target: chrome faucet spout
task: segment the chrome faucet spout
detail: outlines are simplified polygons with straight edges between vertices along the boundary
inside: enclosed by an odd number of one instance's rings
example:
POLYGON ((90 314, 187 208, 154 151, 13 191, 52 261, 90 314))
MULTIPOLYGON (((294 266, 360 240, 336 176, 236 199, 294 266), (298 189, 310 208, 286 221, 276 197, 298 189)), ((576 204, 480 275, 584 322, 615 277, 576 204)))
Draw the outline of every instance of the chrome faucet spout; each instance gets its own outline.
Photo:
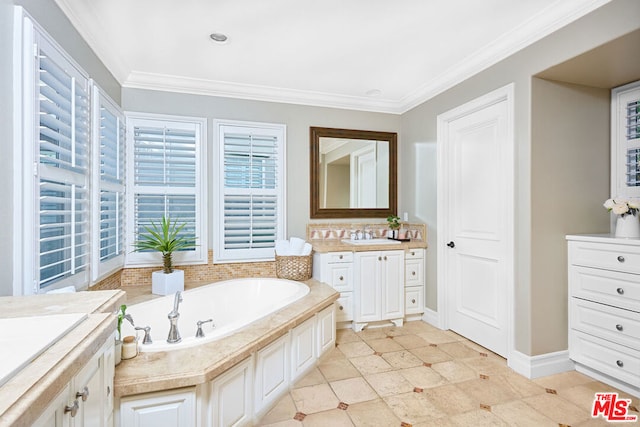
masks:
POLYGON ((177 291, 174 298, 174 303, 172 312, 169 314, 179 314, 179 306, 183 299, 181 292, 182 291, 177 291))
POLYGON ((173 310, 168 314, 168 318, 170 322, 170 328, 167 340, 168 343, 177 343, 181 341, 181 337, 179 332, 177 323, 180 315, 178 309, 179 311, 179 305, 183 300, 180 290, 175 293, 174 303, 173 310))

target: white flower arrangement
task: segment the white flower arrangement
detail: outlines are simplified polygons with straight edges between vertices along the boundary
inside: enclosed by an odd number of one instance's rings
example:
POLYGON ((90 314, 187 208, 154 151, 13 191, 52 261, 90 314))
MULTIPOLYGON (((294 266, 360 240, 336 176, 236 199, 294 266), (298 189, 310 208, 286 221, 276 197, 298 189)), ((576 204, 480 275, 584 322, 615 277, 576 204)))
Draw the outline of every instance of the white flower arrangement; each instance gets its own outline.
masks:
POLYGON ((640 206, 640 202, 633 200, 621 199, 607 199, 603 205, 607 210, 624 218, 625 215, 631 215, 635 216, 639 212, 640 206))

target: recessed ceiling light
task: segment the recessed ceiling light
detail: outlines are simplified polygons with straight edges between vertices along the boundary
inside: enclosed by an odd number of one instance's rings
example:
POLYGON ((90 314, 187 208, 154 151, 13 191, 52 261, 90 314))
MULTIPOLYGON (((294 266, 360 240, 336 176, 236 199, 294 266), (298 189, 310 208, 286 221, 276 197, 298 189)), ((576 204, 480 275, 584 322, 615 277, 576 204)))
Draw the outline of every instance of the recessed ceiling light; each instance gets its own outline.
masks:
POLYGON ((225 43, 228 39, 228 38, 225 34, 221 33, 212 33, 211 35, 210 33, 210 38, 214 41, 220 43, 225 43))
POLYGON ((365 92, 366 96, 371 97, 376 97, 381 95, 381 90, 377 89, 371 89, 365 92))

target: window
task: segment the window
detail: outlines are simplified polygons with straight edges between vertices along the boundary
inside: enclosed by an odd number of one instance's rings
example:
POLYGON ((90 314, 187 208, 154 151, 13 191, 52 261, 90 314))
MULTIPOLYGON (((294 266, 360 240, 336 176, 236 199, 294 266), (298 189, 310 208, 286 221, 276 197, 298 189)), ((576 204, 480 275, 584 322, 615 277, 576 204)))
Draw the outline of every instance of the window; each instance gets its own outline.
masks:
POLYGON ((131 245, 137 238, 152 222, 159 224, 163 215, 169 216, 171 220, 187 224, 183 229, 183 233, 196 237, 197 248, 174 254, 176 263, 207 263, 206 214, 206 171, 205 162, 206 120, 202 119, 132 113, 127 115, 127 138, 130 148, 127 153, 127 239, 129 247, 127 258, 127 265, 158 265, 161 260, 159 254, 134 252, 131 245))
POLYGON ((214 162, 217 170, 214 180, 215 184, 214 209, 216 214, 214 220, 217 239, 215 239, 214 257, 215 261, 222 262, 274 259, 275 240, 285 238, 285 200, 284 183, 285 135, 286 129, 284 125, 236 122, 228 121, 216 121, 217 145, 214 162))
POLYGON ((617 88, 612 91, 612 197, 640 197, 640 81, 617 88))
POLYGON ((94 85, 93 96, 93 183, 93 204, 96 208, 92 210, 93 232, 93 265, 92 272, 93 280, 97 280, 124 266, 125 194, 125 124, 124 117, 115 103, 108 98, 98 87, 94 85))

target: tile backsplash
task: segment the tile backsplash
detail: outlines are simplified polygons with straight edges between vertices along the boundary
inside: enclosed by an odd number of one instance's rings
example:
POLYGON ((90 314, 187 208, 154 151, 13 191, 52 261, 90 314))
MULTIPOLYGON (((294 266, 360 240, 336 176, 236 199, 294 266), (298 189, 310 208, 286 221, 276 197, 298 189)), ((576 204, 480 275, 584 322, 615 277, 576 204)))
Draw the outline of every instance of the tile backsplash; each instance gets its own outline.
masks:
MULTIPOLYGON (((390 230, 385 223, 309 223, 307 226, 307 238, 311 243, 321 240, 334 240, 349 239, 352 232, 363 232, 367 231, 371 233, 373 238, 386 238, 390 230)), ((426 228, 425 224, 419 224, 403 223, 401 229, 406 231, 407 237, 413 240, 426 240, 426 228)))

